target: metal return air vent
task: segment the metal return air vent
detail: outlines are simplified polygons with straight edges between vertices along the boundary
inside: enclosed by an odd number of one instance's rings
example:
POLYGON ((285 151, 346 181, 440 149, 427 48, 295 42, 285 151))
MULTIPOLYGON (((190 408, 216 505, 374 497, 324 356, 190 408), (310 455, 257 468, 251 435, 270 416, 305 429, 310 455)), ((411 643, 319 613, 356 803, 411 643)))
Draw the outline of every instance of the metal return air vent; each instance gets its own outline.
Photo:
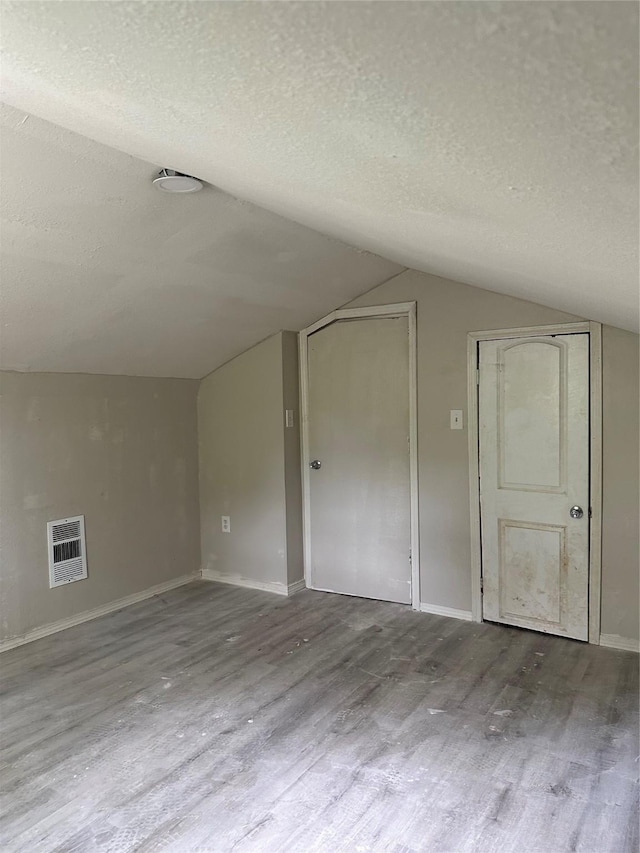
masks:
POLYGON ((52 588, 87 578, 86 548, 85 537, 84 516, 77 516, 47 523, 47 531, 49 562, 49 584, 52 588))

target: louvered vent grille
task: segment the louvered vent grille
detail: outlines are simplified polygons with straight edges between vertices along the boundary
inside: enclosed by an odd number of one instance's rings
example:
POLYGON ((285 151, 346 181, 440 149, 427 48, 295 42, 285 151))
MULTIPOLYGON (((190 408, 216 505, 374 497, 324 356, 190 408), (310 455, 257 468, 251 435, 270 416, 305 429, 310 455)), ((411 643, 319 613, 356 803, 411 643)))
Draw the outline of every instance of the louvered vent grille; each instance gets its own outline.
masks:
POLYGON ((56 544, 53 545, 54 559, 54 563, 58 563, 81 557, 81 543, 79 539, 76 540, 68 541, 56 544))
POLYGON ((53 522, 53 542, 59 542, 76 538, 80 538, 81 534, 81 527, 79 520, 67 522, 53 522))
POLYGON ((47 523, 47 528, 49 552, 49 572, 50 588, 86 578, 87 572, 84 521, 84 515, 47 523))

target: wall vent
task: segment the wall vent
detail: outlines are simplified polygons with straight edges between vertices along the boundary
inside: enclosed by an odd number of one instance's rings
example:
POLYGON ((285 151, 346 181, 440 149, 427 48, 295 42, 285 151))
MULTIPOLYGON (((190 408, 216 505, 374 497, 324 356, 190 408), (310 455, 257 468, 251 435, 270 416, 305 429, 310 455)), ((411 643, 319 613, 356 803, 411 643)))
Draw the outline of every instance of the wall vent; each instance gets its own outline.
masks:
POLYGON ((49 562, 49 574, 50 588, 87 578, 86 548, 85 539, 84 516, 78 516, 47 522, 47 531, 49 562))

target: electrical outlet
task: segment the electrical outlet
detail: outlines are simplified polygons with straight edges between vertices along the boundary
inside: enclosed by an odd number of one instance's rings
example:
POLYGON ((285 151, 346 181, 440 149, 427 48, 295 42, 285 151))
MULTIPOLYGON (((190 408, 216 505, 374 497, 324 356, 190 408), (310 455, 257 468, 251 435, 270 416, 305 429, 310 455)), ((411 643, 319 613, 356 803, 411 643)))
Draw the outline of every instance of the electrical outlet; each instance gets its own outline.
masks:
POLYGON ((230 516, 221 516, 221 528, 223 533, 231 533, 230 516))

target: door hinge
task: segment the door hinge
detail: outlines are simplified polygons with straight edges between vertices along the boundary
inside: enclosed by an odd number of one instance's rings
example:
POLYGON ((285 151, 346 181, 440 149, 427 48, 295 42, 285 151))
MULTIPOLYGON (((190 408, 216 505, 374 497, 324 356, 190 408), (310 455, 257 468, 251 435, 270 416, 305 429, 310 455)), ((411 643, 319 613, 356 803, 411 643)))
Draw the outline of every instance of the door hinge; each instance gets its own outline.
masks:
POLYGON ((483 577, 481 577, 480 584, 480 590, 481 594, 482 594, 484 590, 484 586, 483 577))
POLYGON ((592 518, 592 507, 589 507, 588 510, 588 517, 591 518, 592 518))
POLYGON ((480 372, 479 368, 476 368, 476 385, 479 386, 480 382, 480 372))
POLYGON ((412 564, 412 552, 410 549, 409 554, 409 563, 412 564))

